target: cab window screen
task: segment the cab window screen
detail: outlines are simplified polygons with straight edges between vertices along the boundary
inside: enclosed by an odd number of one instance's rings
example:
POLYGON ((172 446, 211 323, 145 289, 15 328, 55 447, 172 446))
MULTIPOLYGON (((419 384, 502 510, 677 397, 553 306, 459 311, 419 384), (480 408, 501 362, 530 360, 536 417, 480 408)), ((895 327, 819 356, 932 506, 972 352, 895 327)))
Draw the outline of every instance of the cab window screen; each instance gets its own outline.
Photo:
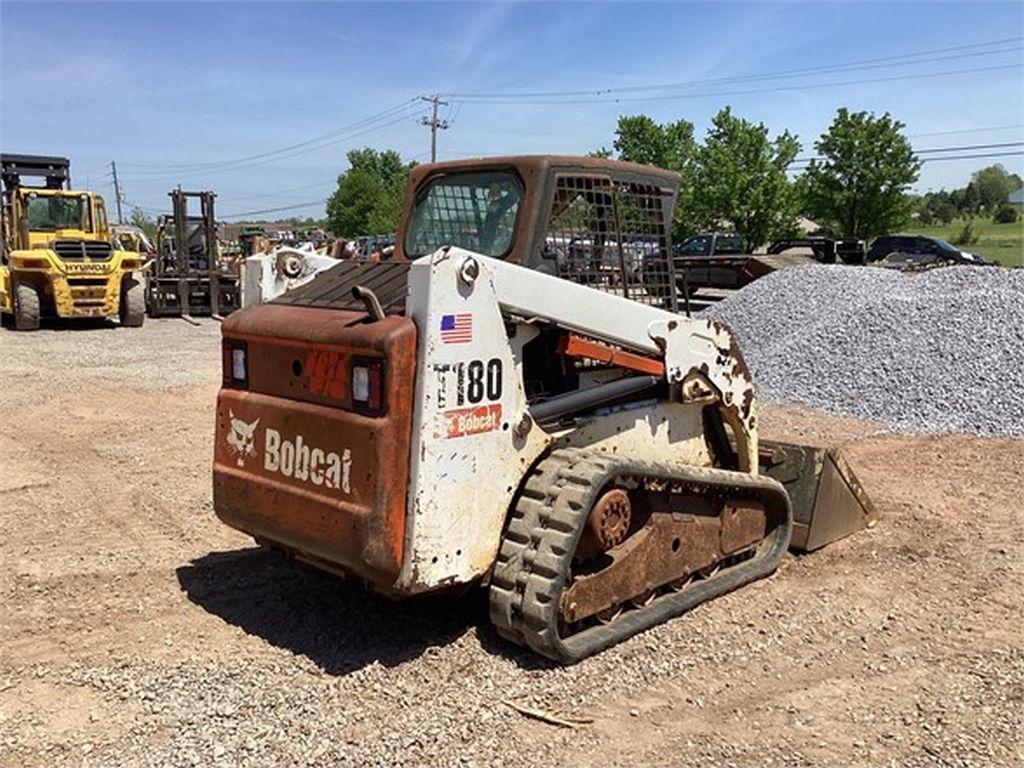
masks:
POLYGON ((522 188, 517 178, 509 172, 485 172, 447 175, 433 180, 418 194, 410 217, 405 243, 405 254, 413 257, 425 255, 447 245, 457 246, 491 257, 504 257, 512 248, 516 222, 522 197, 522 188))
POLYGON ((26 213, 30 230, 39 231, 55 231, 61 229, 74 229, 90 231, 87 199, 83 197, 71 196, 31 195, 27 198, 26 213))

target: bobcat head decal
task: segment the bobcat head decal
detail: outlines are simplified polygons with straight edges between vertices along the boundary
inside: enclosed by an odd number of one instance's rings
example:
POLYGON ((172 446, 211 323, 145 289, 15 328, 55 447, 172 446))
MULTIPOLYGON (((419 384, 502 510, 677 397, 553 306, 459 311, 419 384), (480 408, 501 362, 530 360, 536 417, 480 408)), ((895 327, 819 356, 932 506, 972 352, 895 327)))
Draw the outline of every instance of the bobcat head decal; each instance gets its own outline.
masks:
POLYGON ((236 418, 233 411, 228 410, 231 423, 231 430, 226 439, 232 453, 236 455, 236 462, 239 467, 243 467, 246 456, 255 455, 254 433, 260 419, 248 423, 236 418))

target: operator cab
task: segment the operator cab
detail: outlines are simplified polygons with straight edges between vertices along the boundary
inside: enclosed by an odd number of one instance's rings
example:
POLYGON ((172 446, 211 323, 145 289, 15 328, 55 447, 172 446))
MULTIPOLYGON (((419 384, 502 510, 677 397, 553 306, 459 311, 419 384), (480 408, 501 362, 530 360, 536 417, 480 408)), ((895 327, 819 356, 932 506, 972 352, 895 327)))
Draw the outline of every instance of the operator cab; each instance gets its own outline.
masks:
POLYGON ((445 246, 457 246, 620 295, 644 303, 675 310, 671 257, 671 227, 679 176, 658 168, 600 158, 545 156, 518 156, 467 160, 419 166, 412 170, 395 257, 411 261, 445 246))

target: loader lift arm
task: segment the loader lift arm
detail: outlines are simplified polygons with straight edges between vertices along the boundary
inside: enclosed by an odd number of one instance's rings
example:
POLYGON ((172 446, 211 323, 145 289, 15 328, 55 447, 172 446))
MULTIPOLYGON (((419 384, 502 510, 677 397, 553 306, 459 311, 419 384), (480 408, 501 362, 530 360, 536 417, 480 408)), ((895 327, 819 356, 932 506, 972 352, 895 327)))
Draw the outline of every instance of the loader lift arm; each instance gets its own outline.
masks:
POLYGON ((410 279, 414 296, 419 284, 430 280, 429 271, 450 259, 457 281, 465 288, 471 287, 481 273, 482 264, 503 317, 530 326, 541 323, 647 356, 663 365, 665 380, 676 389, 675 398, 683 401, 697 401, 715 392, 724 404, 723 415, 736 434, 741 467, 757 469, 756 417, 753 404, 753 387, 750 374, 731 332, 723 325, 709 319, 686 318, 660 308, 581 285, 514 264, 455 248, 446 248, 413 263, 410 279))

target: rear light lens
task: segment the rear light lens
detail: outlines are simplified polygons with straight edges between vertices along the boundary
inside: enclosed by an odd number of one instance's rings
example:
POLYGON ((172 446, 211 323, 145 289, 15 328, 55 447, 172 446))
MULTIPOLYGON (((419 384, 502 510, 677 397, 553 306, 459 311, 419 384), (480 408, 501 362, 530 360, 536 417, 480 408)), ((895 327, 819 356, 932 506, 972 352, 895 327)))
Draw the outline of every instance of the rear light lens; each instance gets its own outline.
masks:
POLYGON ((380 359, 355 357, 352 361, 351 374, 351 391, 353 408, 359 411, 376 415, 384 412, 386 406, 384 394, 384 361, 380 359))
POLYGON ((244 380, 247 378, 246 371, 246 361, 245 356, 246 352, 244 348, 232 348, 232 376, 234 380, 244 380))
POLYGON ((354 400, 364 403, 368 403, 370 398, 369 369, 365 366, 355 366, 352 371, 352 395, 354 400))
POLYGON ((223 386, 234 388, 247 388, 248 384, 246 343, 240 340, 230 339, 224 339, 222 348, 223 356, 223 386))

